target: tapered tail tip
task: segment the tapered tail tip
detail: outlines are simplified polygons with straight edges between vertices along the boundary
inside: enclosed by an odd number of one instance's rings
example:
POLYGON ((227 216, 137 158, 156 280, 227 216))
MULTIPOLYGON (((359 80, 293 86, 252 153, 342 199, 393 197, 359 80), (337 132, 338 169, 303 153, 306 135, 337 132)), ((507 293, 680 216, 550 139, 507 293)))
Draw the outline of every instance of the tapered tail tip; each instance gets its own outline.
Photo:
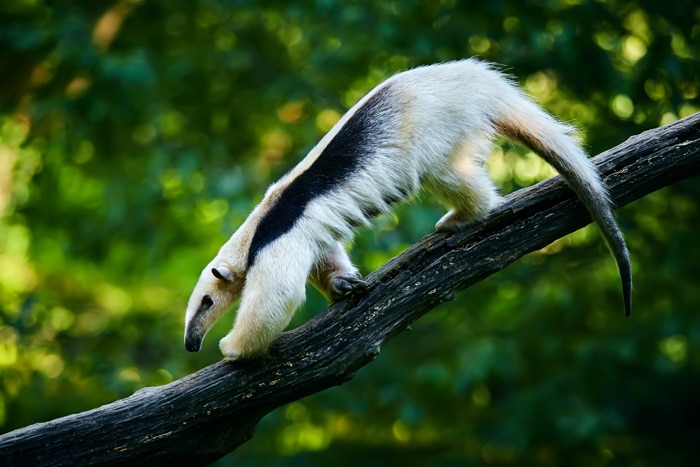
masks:
POLYGON ((623 272, 621 276, 623 283, 623 295, 625 311, 625 316, 628 317, 630 316, 632 307, 632 278, 631 269, 628 262, 628 267, 621 270, 623 272))

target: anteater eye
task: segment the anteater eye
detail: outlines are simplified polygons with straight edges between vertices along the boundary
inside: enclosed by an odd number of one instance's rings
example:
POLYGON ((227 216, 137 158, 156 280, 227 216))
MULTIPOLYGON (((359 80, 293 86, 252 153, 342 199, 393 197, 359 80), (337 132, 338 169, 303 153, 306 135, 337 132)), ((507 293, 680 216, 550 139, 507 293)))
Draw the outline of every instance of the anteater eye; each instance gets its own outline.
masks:
POLYGON ((206 295, 202 298, 201 305, 203 307, 208 308, 212 306, 213 305, 213 301, 211 297, 207 295, 206 295))

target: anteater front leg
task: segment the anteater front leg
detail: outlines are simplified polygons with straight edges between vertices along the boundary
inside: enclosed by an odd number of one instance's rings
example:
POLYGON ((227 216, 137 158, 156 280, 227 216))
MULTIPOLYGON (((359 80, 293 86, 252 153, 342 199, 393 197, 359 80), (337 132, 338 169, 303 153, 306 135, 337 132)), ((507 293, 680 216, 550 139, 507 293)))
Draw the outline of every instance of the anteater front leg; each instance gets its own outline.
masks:
POLYGON ((269 345, 288 325, 297 309, 305 299, 305 285, 311 269, 312 256, 302 245, 296 244, 293 248, 281 241, 277 241, 260 252, 254 264, 247 273, 239 307, 233 329, 220 342, 219 347, 225 357, 232 360, 253 358, 265 353, 269 345))
POLYGON ((310 278, 315 287, 325 295, 330 301, 336 301, 359 291, 366 291, 368 287, 357 268, 352 263, 342 243, 337 241, 334 247, 328 250, 313 267, 310 278))

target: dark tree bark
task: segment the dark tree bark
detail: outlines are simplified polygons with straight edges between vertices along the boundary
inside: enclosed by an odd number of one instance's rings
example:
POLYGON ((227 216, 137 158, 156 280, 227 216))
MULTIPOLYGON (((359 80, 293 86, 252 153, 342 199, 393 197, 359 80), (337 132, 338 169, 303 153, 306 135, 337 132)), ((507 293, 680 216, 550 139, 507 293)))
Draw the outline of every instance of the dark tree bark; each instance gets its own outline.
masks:
MULTIPOLYGON (((430 234, 368 277, 370 289, 366 295, 337 303, 298 329, 284 333, 271 347, 269 354, 255 361, 243 363, 219 362, 165 386, 143 389, 128 398, 88 411, 20 429, 0 436, 0 464, 6 465, 167 464, 192 463, 199 464, 216 460, 249 439, 261 417, 279 406, 352 379, 356 371, 374 359, 384 344, 438 304, 454 297, 455 293, 496 272, 527 253, 541 248, 590 222, 588 214, 558 176, 510 195, 506 203, 481 223, 457 235, 430 234)), ((651 192, 700 173, 700 113, 663 127, 643 133, 594 158, 618 206, 623 206, 651 192)), ((620 318, 624 316, 620 299, 620 318)))

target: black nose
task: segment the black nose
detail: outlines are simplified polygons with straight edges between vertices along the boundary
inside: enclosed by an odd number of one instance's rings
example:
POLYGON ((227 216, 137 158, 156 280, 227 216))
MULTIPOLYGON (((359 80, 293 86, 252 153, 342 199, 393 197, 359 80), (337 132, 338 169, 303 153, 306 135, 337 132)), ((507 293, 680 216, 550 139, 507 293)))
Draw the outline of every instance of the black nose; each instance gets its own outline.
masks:
POLYGON ((198 352, 201 348, 202 342, 202 338, 200 337, 192 336, 188 336, 185 341, 185 347, 187 351, 192 352, 198 352))

